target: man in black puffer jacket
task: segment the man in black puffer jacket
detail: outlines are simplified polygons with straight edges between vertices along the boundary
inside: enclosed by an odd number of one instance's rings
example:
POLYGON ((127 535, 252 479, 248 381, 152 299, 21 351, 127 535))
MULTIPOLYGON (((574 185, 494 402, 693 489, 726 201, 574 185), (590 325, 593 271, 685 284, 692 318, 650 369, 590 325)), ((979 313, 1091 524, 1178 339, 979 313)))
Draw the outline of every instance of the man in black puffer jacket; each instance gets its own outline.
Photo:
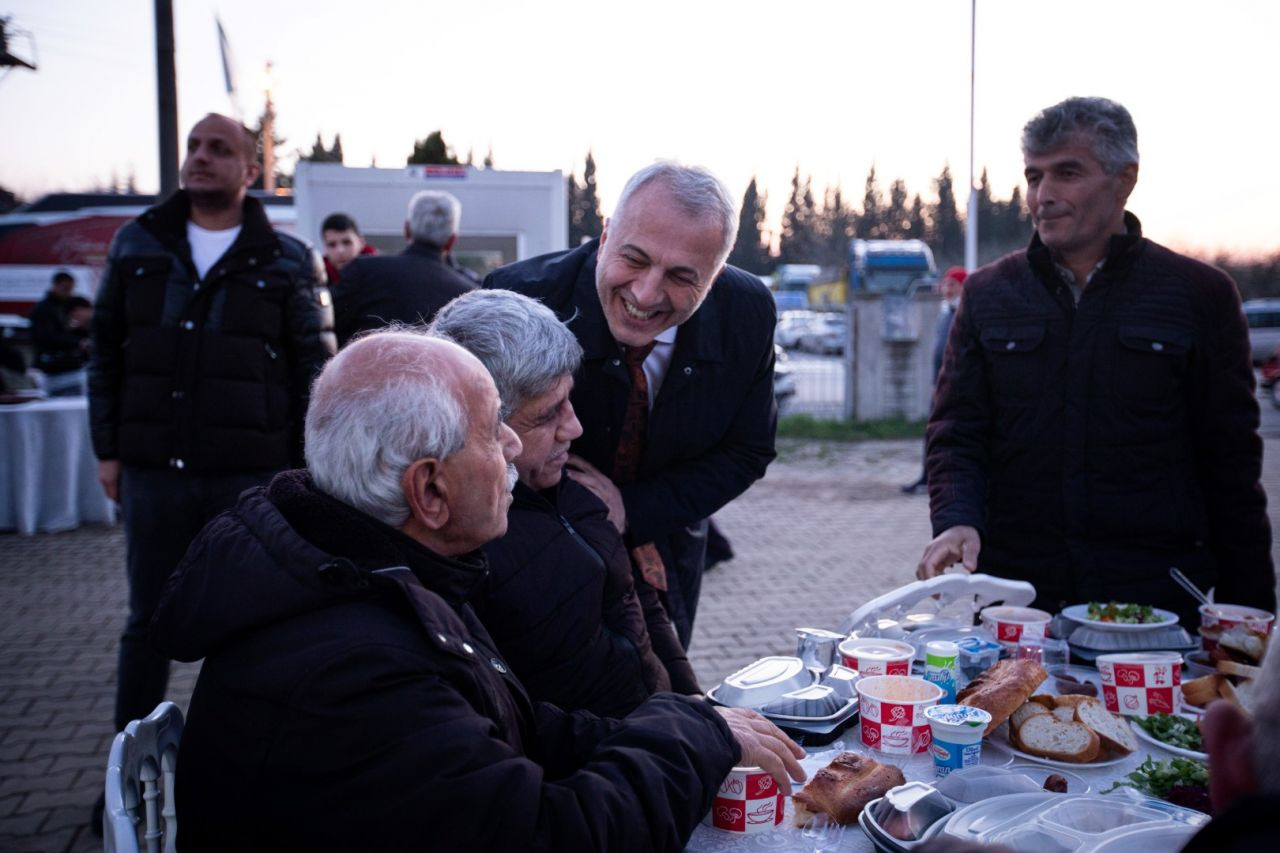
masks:
POLYGON ((176 792, 180 850, 676 851, 682 849, 730 768, 739 762, 768 768, 785 791, 804 775, 795 759, 804 753, 758 714, 667 693, 652 697, 624 719, 610 720, 532 702, 467 602, 488 571, 480 545, 504 533, 519 439, 500 419, 498 393, 482 364, 456 344, 412 332, 380 332, 354 341, 326 366, 315 385, 306 428, 307 471, 282 472, 267 487, 251 490, 203 531, 170 581, 152 627, 157 646, 181 660, 205 659, 191 702, 177 760, 176 792))
POLYGON ((1275 609, 1275 579, 1270 552, 1271 534, 1260 477, 1262 451, 1248 337, 1237 290, 1228 275, 1142 238, 1138 219, 1123 209, 1138 175, 1137 133, 1125 108, 1102 98, 1074 98, 1043 111, 1023 131, 1029 206, 1037 229, 1029 248, 984 267, 968 279, 952 331, 929 428, 928 468, 934 535, 916 573, 928 577, 954 563, 1035 584, 1038 606, 1056 612, 1063 604, 1113 600, 1152 605, 1177 612, 1187 627, 1198 625, 1194 601, 1169 580, 1168 569, 1176 565, 1203 588, 1217 587, 1217 600, 1275 609))
POLYGON ((301 461, 301 432, 310 382, 335 348, 327 294, 317 283, 318 259, 304 243, 272 230, 261 204, 245 192, 258 174, 253 136, 236 121, 212 113, 192 127, 182 171, 183 189, 120 229, 110 249, 92 323, 94 357, 90 369, 90 419, 100 478, 109 497, 121 502, 128 548, 129 618, 121 640, 115 729, 149 713, 164 696, 169 662, 146 643, 145 632, 165 581, 205 522, 233 504, 240 492, 301 461))
POLYGON ((624 523, 611 521, 605 503, 564 472, 570 444, 583 433, 569 396, 583 352, 574 335, 544 304, 506 290, 481 290, 459 296, 438 312, 431 331, 456 341, 479 358, 494 379, 503 402, 504 419, 520 438, 523 448, 515 463, 520 479, 515 488, 506 534, 485 547, 491 570, 474 602, 475 610, 533 697, 571 710, 584 709, 607 716, 623 716, 655 692, 702 693, 657 591, 633 568, 622 534, 624 523))

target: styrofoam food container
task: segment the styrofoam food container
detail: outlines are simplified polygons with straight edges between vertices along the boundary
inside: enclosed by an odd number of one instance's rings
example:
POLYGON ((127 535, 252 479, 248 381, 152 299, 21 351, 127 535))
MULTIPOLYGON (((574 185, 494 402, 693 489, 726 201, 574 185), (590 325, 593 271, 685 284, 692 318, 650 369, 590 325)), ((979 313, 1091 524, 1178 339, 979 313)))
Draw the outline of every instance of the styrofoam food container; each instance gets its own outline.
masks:
POLYGON ((1095 662, 1101 678, 1103 699, 1108 711, 1125 715, 1144 716, 1155 713, 1175 713, 1179 706, 1182 656, 1175 652, 1150 652, 1146 653, 1118 653, 1099 656, 1095 662))
POLYGON ((705 825, 729 832, 749 834, 771 831, 783 821, 785 809, 784 796, 772 776, 759 767, 741 766, 732 769, 717 792, 710 810, 702 821, 705 825))
POLYGON ((980 614, 980 622, 989 629, 1002 644, 1016 646, 1022 639, 1040 639, 1045 637, 1052 615, 1047 612, 1035 608, 1007 606, 996 606, 983 609, 980 614))
POLYGON ((885 753, 900 754, 922 753, 928 751, 932 740, 929 721, 924 714, 925 709, 938 703, 944 691, 936 685, 921 678, 893 675, 863 677, 858 683, 861 740, 865 746, 885 753))
POLYGON ((902 676, 909 675, 912 661, 916 653, 915 647, 909 643, 897 640, 877 638, 850 638, 839 644, 838 649, 843 665, 856 671, 864 677, 889 675, 902 676))
POLYGON ((762 658, 728 676, 714 690, 714 700, 726 706, 757 708, 774 700, 785 694, 811 685, 815 681, 812 673, 800 658, 789 656, 771 656, 762 658))

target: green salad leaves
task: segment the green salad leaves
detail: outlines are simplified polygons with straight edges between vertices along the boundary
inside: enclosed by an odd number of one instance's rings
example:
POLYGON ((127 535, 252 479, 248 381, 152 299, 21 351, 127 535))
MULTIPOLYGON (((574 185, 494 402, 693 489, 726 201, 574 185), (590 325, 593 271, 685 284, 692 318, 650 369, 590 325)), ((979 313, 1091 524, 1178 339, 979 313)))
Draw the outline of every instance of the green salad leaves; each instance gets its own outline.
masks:
POLYGON ((1124 604, 1112 601, 1107 603, 1092 602, 1088 603, 1088 617, 1089 621, 1109 622, 1121 624, 1143 624, 1157 621, 1154 610, 1150 605, 1124 604))
POLYGON ((1200 752, 1204 751, 1202 736, 1196 722, 1184 717, 1162 713, 1156 713, 1144 718, 1136 717, 1131 719, 1155 739, 1175 747, 1200 752))

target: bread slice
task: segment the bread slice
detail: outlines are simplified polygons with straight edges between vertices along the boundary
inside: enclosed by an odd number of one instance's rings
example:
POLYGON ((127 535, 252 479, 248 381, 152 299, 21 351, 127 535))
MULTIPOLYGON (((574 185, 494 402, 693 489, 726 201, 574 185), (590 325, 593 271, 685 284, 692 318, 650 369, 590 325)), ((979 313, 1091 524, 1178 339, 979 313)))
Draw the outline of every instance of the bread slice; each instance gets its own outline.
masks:
POLYGON ((1055 696, 1048 694, 1036 694, 1030 697, 1028 701, 1038 704, 1050 712, 1056 707, 1055 696))
POLYGON ((1261 675, 1261 670, 1259 667, 1246 664, 1223 660, 1217 662, 1216 667, 1217 672, 1226 675, 1230 675, 1248 679, 1256 679, 1261 675))
POLYGON ((1074 763, 1086 763, 1094 760, 1099 755, 1101 748, 1099 736, 1087 726, 1078 722, 1063 722, 1051 714, 1032 716, 1026 720, 1018 732, 1019 748, 1028 753, 1056 760, 1074 763))
POLYGON ((1265 653, 1267 641, 1267 635, 1244 624, 1238 624, 1221 633, 1217 641, 1219 645, 1245 658, 1251 663, 1259 663, 1265 653))
POLYGON ((989 735, 1032 695, 1038 686, 1048 678, 1047 673, 1039 663, 1024 659, 1006 659, 997 662, 994 666, 980 674, 957 694, 958 703, 987 710, 993 718, 983 734, 989 735))
POLYGON ((1042 704, 1035 701, 1028 701, 1014 711, 1010 718, 1010 724, 1011 734, 1016 732, 1021 726, 1025 720, 1032 716, 1052 713, 1042 704))
POLYGON ((1134 752, 1140 746, 1132 729, 1126 721, 1110 713, 1103 704, 1091 697, 1080 697, 1089 700, 1075 704, 1074 711, 1076 720, 1093 730, 1098 736, 1103 747, 1127 754, 1134 752))
POLYGON ((1198 708, 1202 708, 1218 697, 1218 683, 1228 680, 1223 676, 1219 675, 1215 672, 1211 675, 1205 675, 1182 682, 1182 696, 1189 704, 1194 705, 1198 708))

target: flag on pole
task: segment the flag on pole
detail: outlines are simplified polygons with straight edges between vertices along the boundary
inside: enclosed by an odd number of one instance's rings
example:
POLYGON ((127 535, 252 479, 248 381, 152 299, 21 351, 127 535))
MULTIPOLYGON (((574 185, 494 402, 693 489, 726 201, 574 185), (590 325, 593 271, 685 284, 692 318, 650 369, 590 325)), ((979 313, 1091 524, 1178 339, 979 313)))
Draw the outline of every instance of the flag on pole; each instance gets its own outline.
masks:
POLYGON ((237 117, 240 115, 234 69, 234 62, 226 32, 219 18, 215 14, 215 19, 224 78, 225 88, 237 117))

